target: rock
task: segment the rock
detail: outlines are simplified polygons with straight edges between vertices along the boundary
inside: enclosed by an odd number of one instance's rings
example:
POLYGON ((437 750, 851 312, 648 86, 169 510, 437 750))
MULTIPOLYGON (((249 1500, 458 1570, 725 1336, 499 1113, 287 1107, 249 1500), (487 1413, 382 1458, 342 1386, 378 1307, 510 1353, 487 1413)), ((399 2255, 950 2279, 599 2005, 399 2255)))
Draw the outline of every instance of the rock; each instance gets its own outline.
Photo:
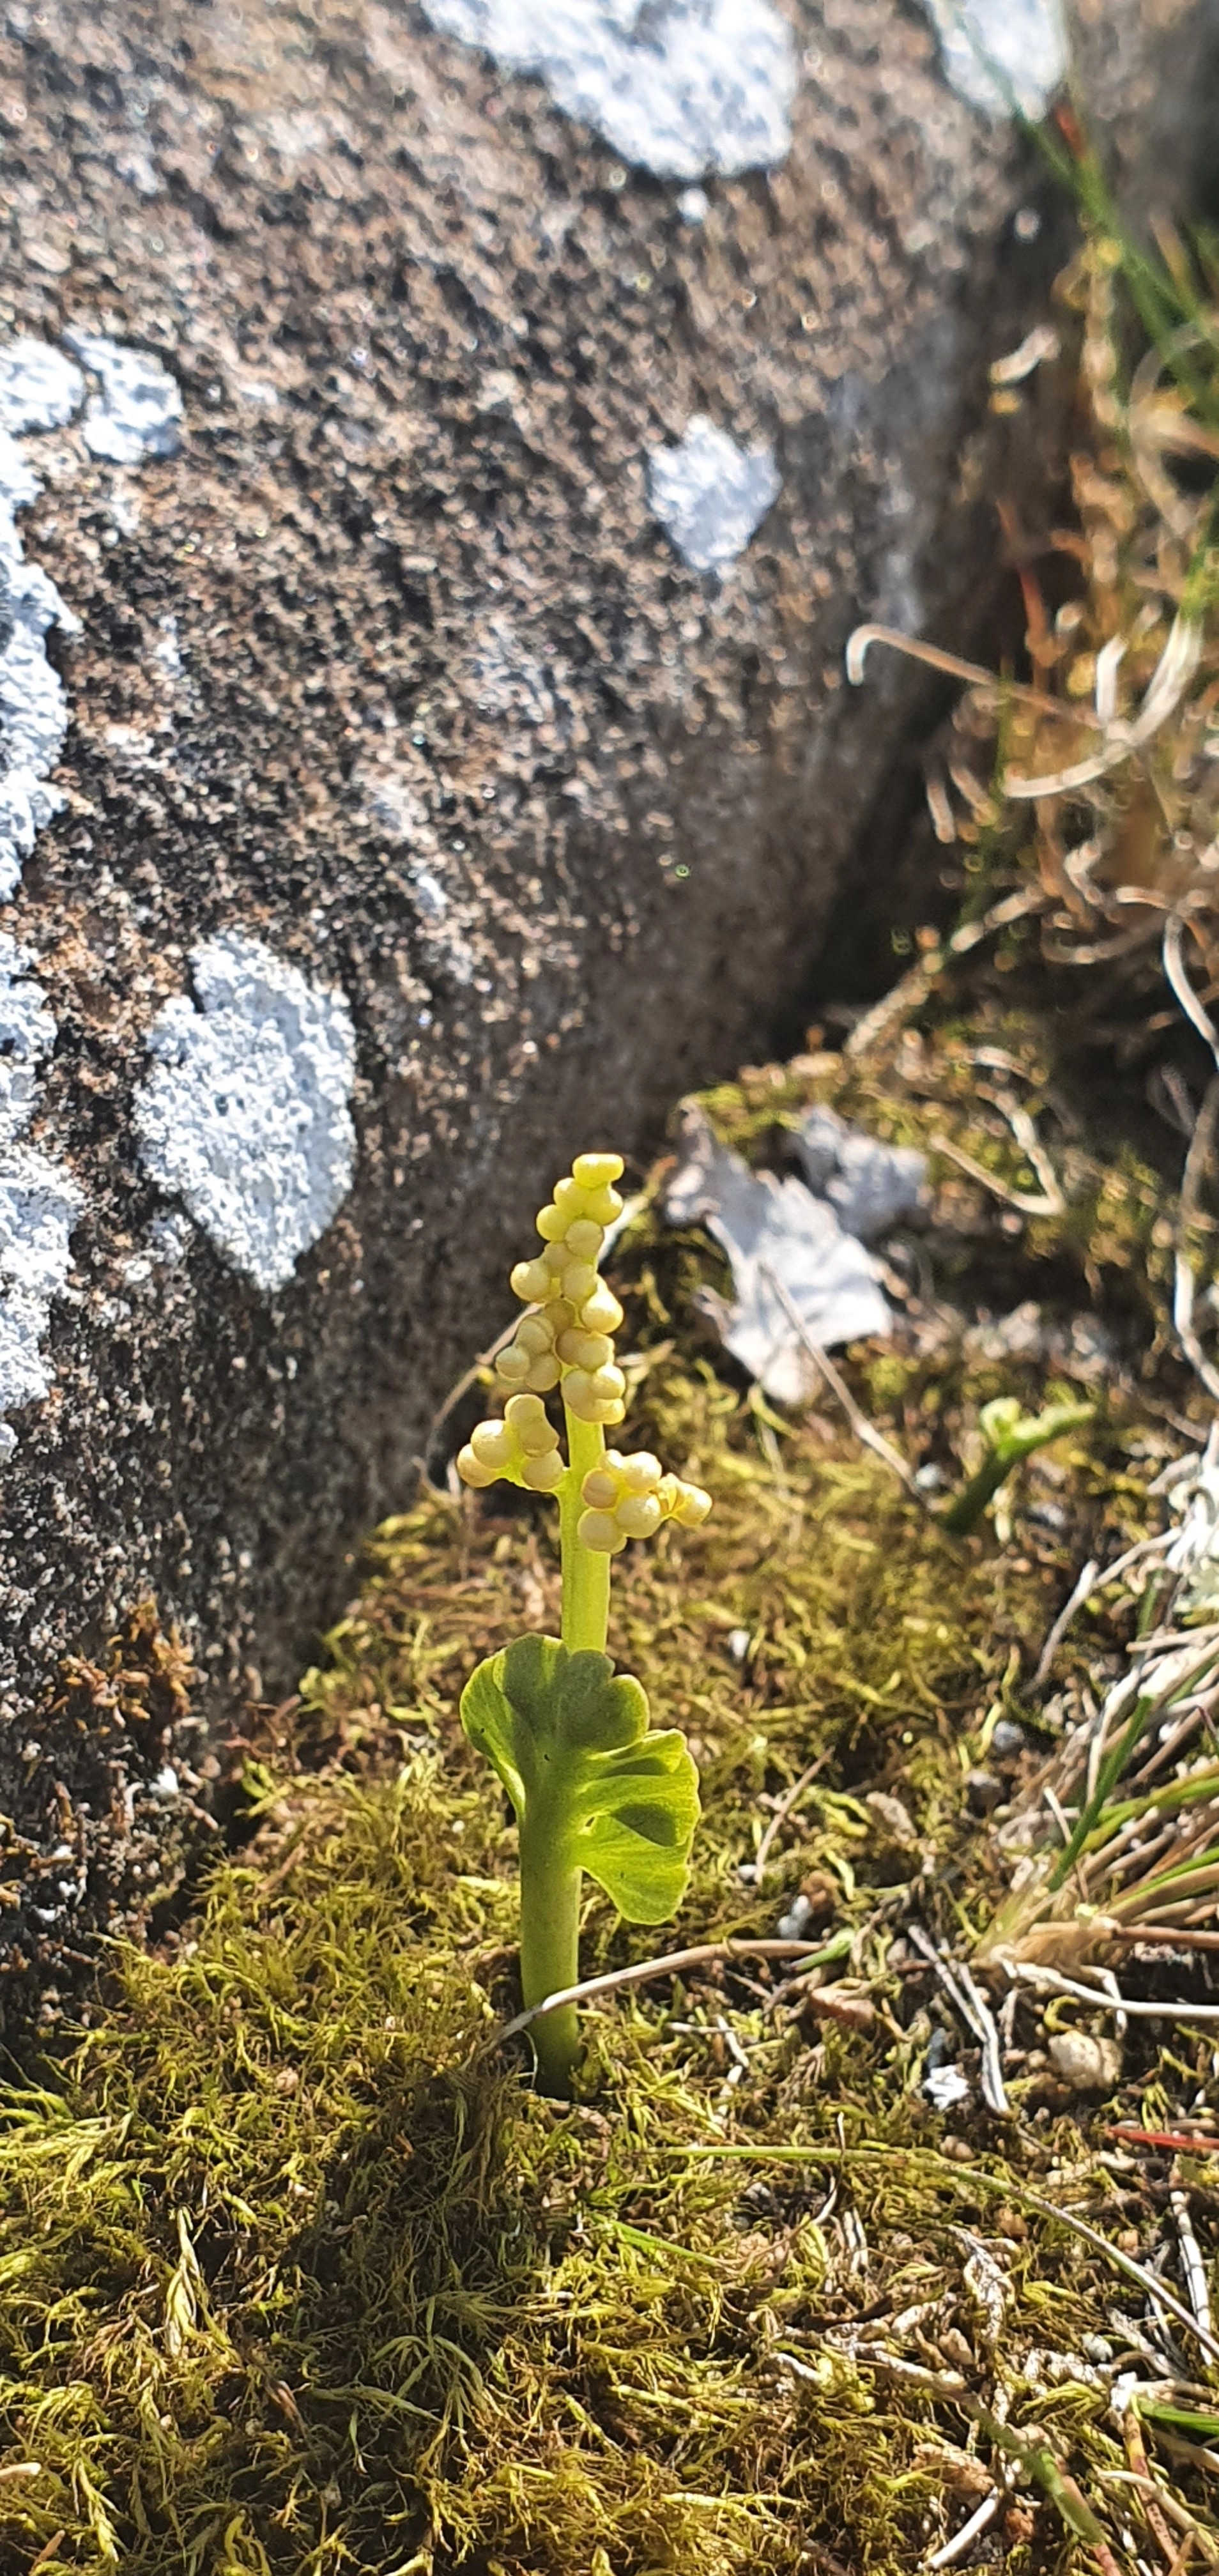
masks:
POLYGON ((1199 196, 1209 203, 1213 184, 1215 80, 1219 65, 1219 0, 1138 0, 1138 5, 1113 5, 1113 0, 1068 0, 1071 35, 1080 93, 1086 101, 1127 220, 1142 227, 1149 214, 1188 215, 1199 196))
POLYGON ((939 37, 946 76, 961 96, 985 112, 998 115, 1014 105, 1031 118, 1041 117, 1066 79, 1069 61, 1063 18, 1055 0, 975 0, 967 11, 950 0, 924 0, 939 37))
POLYGON ((984 1768, 979 1767, 969 1770, 965 1784, 968 1803, 971 1813, 980 1818, 990 1815, 1000 1806, 1007 1795, 1005 1784, 996 1774, 984 1768))
POLYGON ((0 1949, 35 1970, 157 1882, 152 1852, 178 1847, 200 1739, 182 1731, 180 1691, 142 1728, 101 1650, 145 1594, 196 1649, 204 1728, 291 1677, 342 1592, 346 1549, 409 1489, 431 1409, 505 1311, 504 1271, 553 1172, 590 1140, 645 1146, 679 1091, 731 1068, 804 997, 827 918, 921 697, 896 660, 862 696, 841 687, 843 640, 861 616, 964 639, 995 564, 991 487, 1039 470, 1037 438, 986 417, 986 365, 1039 322, 1056 254, 1047 183, 1008 129, 948 86, 931 27, 893 0, 659 0, 640 23, 618 0, 295 0, 135 0, 124 10, 10 0, 0 44, 7 248, 0 300, 0 935, 0 1385, 8 1436, 0 1562, 0 1809, 11 1821, 0 1949), (70 1900, 39 1895, 68 1817, 77 1859, 70 1900), (100 1697, 58 1687, 64 1656, 91 1657, 100 1697))
POLYGON ((797 1941, 803 1939, 813 1918, 813 1907, 810 1901, 802 1892, 798 1892, 789 1907, 776 1921, 775 1932, 778 1939, 797 1941))
POLYGON ((869 1791, 864 1801, 873 1818, 879 1834, 888 1842, 904 1851, 917 1851, 919 1838, 917 1828, 904 1801, 894 1794, 881 1791, 869 1791))
POLYGON ((934 2109, 944 2112, 970 2100, 973 2089, 967 2076, 952 2062, 931 2070, 923 2078, 922 2090, 934 2109))
POLYGON ((1110 2037, 1070 2029, 1051 2036, 1047 2043, 1047 2054, 1054 2072, 1075 2091, 1111 2092, 1120 2081, 1122 2065, 1121 2045, 1110 2037))

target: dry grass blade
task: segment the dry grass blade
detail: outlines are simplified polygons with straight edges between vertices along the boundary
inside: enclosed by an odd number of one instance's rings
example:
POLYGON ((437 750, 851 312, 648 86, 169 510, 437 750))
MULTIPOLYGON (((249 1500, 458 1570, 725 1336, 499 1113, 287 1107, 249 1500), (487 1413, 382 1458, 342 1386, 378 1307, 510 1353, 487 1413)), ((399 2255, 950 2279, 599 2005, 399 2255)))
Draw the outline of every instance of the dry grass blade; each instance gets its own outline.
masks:
POLYGON ((782 1282, 768 1265, 761 1265, 761 1274, 774 1294, 795 1335, 846 1415, 857 1438, 878 1457, 897 1478, 911 1498, 926 1512, 929 1506, 905 1460, 868 1419, 856 1402, 840 1373, 821 1346, 817 1344, 782 1282))
POLYGON ((515 2016, 497 2032, 492 2044, 497 2047, 528 2030, 541 2016, 563 2005, 583 2003, 666 1977, 684 1976, 737 1958, 786 1959, 817 1956, 825 1950, 823 1941, 730 1939, 666 1954, 594 1977, 545 1997, 539 2004, 515 2016))
POLYGON ((977 2541, 997 2517, 1003 2506, 1002 2492, 996 2488, 977 2508, 951 2539, 930 2555, 924 2563, 928 2570, 940 2570, 956 2564, 969 2555, 977 2541))
POLYGON ((982 2048, 982 2090, 988 2106, 997 2116, 1006 2119, 1012 2116, 1003 2081, 999 2034, 988 2004, 966 1966, 948 1961, 921 1926, 912 1922, 908 1928, 908 1938, 933 1967, 938 1979, 982 2048))
POLYGON ((1032 873, 1047 900, 1047 948, 1056 960, 1139 971, 1168 920, 1163 969, 1184 1010, 1201 1026, 1180 957, 1181 922, 1189 920, 1209 982, 1219 962, 1219 788, 1212 763, 1219 707, 1219 600, 1215 551, 1219 336, 1214 263, 1175 244, 1171 263, 1155 273, 1129 242, 1095 172, 1087 180, 1088 239, 1059 293, 1082 338, 1081 396, 1090 416, 1072 461, 1074 526, 1054 533, 1041 551, 1058 559, 1043 587, 1035 553, 1008 522, 1023 591, 1033 686, 998 675, 880 627, 861 628, 848 647, 848 676, 859 681, 872 643, 905 651, 966 685, 929 793, 937 836, 984 850, 989 863, 1032 873), (1122 396, 1127 321, 1119 275, 1157 341, 1122 396), (1069 566, 1074 593, 1051 608, 1063 565, 1069 566))

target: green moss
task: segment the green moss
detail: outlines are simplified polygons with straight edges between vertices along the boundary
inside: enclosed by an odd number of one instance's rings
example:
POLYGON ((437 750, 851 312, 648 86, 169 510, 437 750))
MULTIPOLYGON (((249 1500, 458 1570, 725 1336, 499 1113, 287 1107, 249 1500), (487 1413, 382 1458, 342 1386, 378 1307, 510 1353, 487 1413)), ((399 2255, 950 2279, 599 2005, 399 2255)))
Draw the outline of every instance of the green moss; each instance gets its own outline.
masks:
MULTIPOLYGON (((827 1417, 788 1422, 753 1406, 703 1343, 692 1294, 714 1261, 701 1237, 666 1235, 645 1215, 618 1253, 633 1370, 632 1432, 713 1490, 715 1516, 616 1567, 611 1648, 645 1679, 657 1721, 686 1729, 704 1774, 705 1818, 677 1943, 769 1933, 802 1884, 843 1992, 825 2012, 774 1998, 781 1974, 743 1963, 616 1996, 590 2012, 579 2102, 565 2113, 531 2094, 525 2052, 504 2062, 493 2032, 514 2007, 515 1844, 502 1799, 456 1723, 459 1689, 477 1659, 519 1628, 557 1626, 558 1566, 551 1512, 539 1501, 429 1497, 378 1533, 363 1593, 248 1774, 248 1840, 216 1865, 191 1921, 152 1955, 121 1948, 73 2053, 0 2101, 0 2527, 4 2568, 230 2576, 636 2576, 908 2570, 964 2518, 953 2483, 984 2437, 944 2380, 970 2347, 968 2386, 1005 2402, 1109 2513, 1101 2472, 1121 2465, 1099 2387, 1022 2380, 1030 2355, 1104 2328, 1115 2285, 1076 2240, 1019 2211, 1021 2181, 1076 2167, 1097 2188, 1086 2137, 1059 2116, 1004 2136, 978 2111, 955 2114, 990 2185, 936 2149, 945 2129, 917 2090, 930 2023, 912 2014, 891 1937, 914 1910, 948 1940, 986 1920, 998 1893, 986 1832, 967 1817, 963 1775, 984 1747, 987 1713, 1012 1704, 1087 1539, 1139 1528, 1145 1505, 1116 1407, 1070 1452, 1068 1528, 1053 1537, 1018 1516, 1012 1545, 952 1544, 827 1417), (976 2282, 979 2238, 1008 2279, 1000 2349, 990 2352, 976 2282), (803 1779, 759 1886, 748 1872, 779 1798, 803 1779), (900 2347, 925 2380, 887 2367, 888 2320, 919 2310, 900 2347)), ((859 1354, 855 1382, 902 1429, 937 1394, 944 1441, 959 1442, 990 1375, 960 1359, 859 1354)), ((593 1896, 582 1951, 589 1973, 667 1944, 628 1930, 593 1896)), ((1063 2523, 1045 2490, 1033 2530, 1039 2565, 1062 2548, 1063 2523)), ((1016 2576, 1033 2564, 1018 2516, 1007 2535, 1016 2576)), ((902 1132, 925 1133, 900 1098, 888 1113, 902 1132)))

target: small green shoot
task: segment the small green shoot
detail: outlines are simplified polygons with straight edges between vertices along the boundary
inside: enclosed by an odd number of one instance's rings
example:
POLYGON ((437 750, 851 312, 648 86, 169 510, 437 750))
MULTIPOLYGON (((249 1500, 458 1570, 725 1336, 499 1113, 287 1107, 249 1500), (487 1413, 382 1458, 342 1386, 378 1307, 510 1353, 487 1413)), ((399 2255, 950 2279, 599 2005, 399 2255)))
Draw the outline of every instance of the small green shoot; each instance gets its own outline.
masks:
MULTIPOLYGON (((478 1489, 502 1478, 558 1498, 562 1564, 562 1640, 526 1635, 478 1666, 462 1697, 465 1733, 492 1763, 511 1800, 519 1828, 522 1992, 527 2011, 577 1984, 581 1879, 587 1872, 631 1923, 656 1924, 674 1913, 684 1893, 699 1805, 696 1768, 680 1732, 650 1730, 647 1698, 637 1680, 615 1674, 606 1650, 610 1563, 631 1538, 650 1538, 667 1520, 698 1527, 712 1506, 703 1490, 663 1471, 651 1453, 606 1450, 604 1432, 624 1418, 626 1381, 613 1356, 623 1310, 597 1274, 606 1228, 620 1211, 618 1155, 582 1154, 537 1219, 544 1252, 514 1267, 511 1286, 528 1309, 496 1367, 509 1394, 503 1418, 479 1424, 457 1460, 463 1481, 478 1489), (543 1398, 557 1388, 567 1417, 567 1463, 543 1398)), ((567 2096, 579 2052, 576 2008, 569 2001, 542 2015, 533 2029, 539 2079, 546 2092, 567 2096)))
POLYGON ((941 1513, 941 1525, 954 1536, 971 1535, 979 1526, 987 1508, 1013 1469, 1024 1459, 1092 1418, 1094 1406, 1067 1401, 1047 1406, 1037 1416, 1024 1415, 1018 1398, 997 1398, 982 1408, 978 1421, 985 1448, 982 1461, 941 1513))

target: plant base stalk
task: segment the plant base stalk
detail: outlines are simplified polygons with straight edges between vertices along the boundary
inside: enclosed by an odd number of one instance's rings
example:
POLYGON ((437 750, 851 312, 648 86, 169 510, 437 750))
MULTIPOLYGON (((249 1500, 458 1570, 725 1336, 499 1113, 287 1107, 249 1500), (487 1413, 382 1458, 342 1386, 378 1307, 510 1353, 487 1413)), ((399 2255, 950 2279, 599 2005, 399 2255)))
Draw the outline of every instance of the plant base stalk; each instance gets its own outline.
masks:
MULTIPOLYGON (((524 2006, 528 2011, 548 1995, 576 1984, 579 1976, 578 1936, 581 1877, 579 1870, 556 1870, 551 1840, 544 1827, 541 1833, 522 1832, 520 1851, 521 1895, 521 1980, 524 2006)), ((559 2099, 569 2099, 579 2050, 577 2009, 573 2003, 543 2017, 531 2027, 539 2089, 559 2099)))
POLYGON ((988 1505, 1003 1483, 1014 1461, 991 1453, 940 1514, 940 1527, 954 1536, 970 1535, 979 1528, 988 1505))

